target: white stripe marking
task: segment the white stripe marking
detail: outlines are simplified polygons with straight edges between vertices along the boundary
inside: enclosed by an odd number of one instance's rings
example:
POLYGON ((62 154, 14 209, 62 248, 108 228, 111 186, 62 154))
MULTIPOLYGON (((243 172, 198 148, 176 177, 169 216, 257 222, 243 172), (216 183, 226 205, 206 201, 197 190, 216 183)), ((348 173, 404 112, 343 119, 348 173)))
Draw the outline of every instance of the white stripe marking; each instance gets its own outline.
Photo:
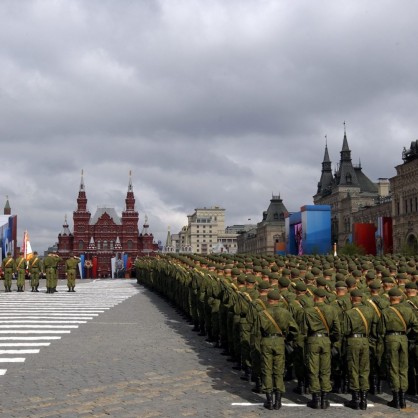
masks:
POLYGON ((29 325, 19 325, 15 324, 17 325, 0 325, 0 329, 4 329, 23 328, 59 328, 66 329, 71 328, 69 329, 74 329, 78 328, 78 325, 29 325))
MULTIPOLYGON (((243 402, 245 403, 232 403, 231 406, 263 406, 263 403, 247 403, 243 402)), ((305 404, 285 403, 282 403, 282 406, 291 407, 307 407, 307 405, 305 404)), ((334 403, 330 403, 330 406, 335 407, 344 407, 344 404, 334 403)), ((374 404, 372 404, 368 403, 367 406, 374 407, 374 404)))
POLYGON ((3 375, 5 375, 7 371, 7 369, 0 369, 0 376, 3 375))
POLYGON ((0 334, 22 334, 41 333, 48 333, 46 334, 53 333, 71 333, 71 331, 70 330, 66 331, 68 330, 0 330, 0 334))
POLYGON ((40 352, 40 350, 38 349, 24 349, 20 350, 0 350, 0 355, 9 354, 36 354, 40 352))
POLYGON ((0 341, 7 341, 11 340, 18 341, 28 341, 47 340, 57 340, 61 339, 61 336, 46 336, 26 337, 20 337, 15 336, 11 337, 0 337, 0 341))
POLYGON ((50 320, 9 320, 5 321, 0 321, 0 324, 52 324, 84 324, 88 321, 72 321, 58 320, 54 321, 50 320))
POLYGON ((47 343, 40 342, 42 343, 0 343, 0 347, 33 347, 44 346, 48 346, 52 343, 47 342, 47 343))
POLYGON ((23 363, 25 360, 25 358, 0 358, 0 363, 23 363))

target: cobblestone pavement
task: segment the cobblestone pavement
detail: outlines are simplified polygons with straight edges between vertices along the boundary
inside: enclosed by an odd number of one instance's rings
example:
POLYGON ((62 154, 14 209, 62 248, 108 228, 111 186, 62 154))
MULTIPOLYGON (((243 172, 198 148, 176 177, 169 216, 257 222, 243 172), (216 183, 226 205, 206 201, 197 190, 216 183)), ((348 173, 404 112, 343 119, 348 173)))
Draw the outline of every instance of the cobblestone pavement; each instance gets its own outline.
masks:
MULTIPOLYGON (((5 373, 1 378, 0 417, 130 417, 217 417, 300 416, 347 416, 358 415, 375 417, 388 416, 418 416, 418 409, 412 398, 407 399, 409 408, 405 411, 397 411, 385 406, 390 395, 369 398, 373 406, 365 412, 335 406, 325 411, 309 410, 305 405, 308 398, 290 393, 295 383, 287 382, 288 393, 284 400, 285 406, 279 411, 267 411, 262 407, 263 397, 252 393, 250 384, 242 381, 219 351, 191 330, 192 326, 171 306, 158 296, 136 284, 136 280, 117 280, 101 280, 78 283, 76 287, 77 293, 62 294, 65 286, 59 286, 60 293, 52 295, 29 293, 0 294, 0 321, 9 321, 8 317, 22 317, 30 314, 17 314, 18 307, 31 303, 50 312, 38 316, 53 317, 52 310, 57 308, 52 301, 59 302, 61 311, 69 318, 80 317, 82 311, 90 312, 90 319, 86 319, 75 328, 64 328, 70 333, 57 334, 49 332, 61 328, 0 328, 0 338, 14 336, 60 336, 60 339, 51 340, 48 346, 18 348, 40 350, 36 353, 14 354, 20 358, 24 358, 24 362, 0 364, 5 373), (85 300, 83 309, 74 302, 85 300), (13 333, 22 330, 27 333, 13 333), (35 303, 42 300, 41 306, 35 303), (36 330, 43 332, 29 333, 36 330)), ((331 395, 331 402, 341 405, 348 395, 331 395)), ((0 358, 12 358, 12 353, 2 353, 12 348, 1 346, 0 358)), ((3 344, 11 340, 0 340, 3 344)))

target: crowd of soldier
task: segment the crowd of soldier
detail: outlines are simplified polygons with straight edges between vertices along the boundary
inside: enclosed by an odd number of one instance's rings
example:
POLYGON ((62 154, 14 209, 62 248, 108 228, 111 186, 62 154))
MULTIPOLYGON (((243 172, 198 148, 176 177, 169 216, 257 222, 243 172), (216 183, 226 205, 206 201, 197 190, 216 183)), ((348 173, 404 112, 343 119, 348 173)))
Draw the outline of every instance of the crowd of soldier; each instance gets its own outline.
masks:
MULTIPOLYGON (((26 279, 30 280, 31 292, 38 292, 41 277, 46 279, 46 293, 50 294, 57 292, 58 276, 58 266, 63 260, 57 253, 51 252, 45 258, 40 258, 36 250, 28 260, 24 256, 22 251, 16 259, 13 258, 11 252, 8 252, 6 258, 3 259, 2 264, 1 277, 4 281, 5 292, 12 292, 12 287, 13 279, 16 279, 17 291, 22 293, 25 288, 25 283, 26 279)), ((68 292, 75 292, 76 274, 80 258, 72 255, 65 262, 65 269, 67 281, 68 292)))
POLYGON ((236 363, 234 368, 243 371, 242 379, 255 382, 254 392, 266 394, 264 406, 268 409, 280 409, 282 396, 285 391, 284 380, 291 380, 294 371, 298 383, 294 390, 297 394, 312 394, 307 406, 316 409, 327 409, 329 405, 328 393, 352 393, 352 399, 345 403, 349 408, 367 410, 367 393, 382 394, 382 380, 387 379, 392 391, 393 398, 387 405, 399 409, 406 409, 405 392, 416 397, 418 389, 418 290, 418 259, 402 257, 358 258, 328 256, 282 257, 253 257, 221 255, 203 257, 195 256, 165 255, 154 258, 137 258, 135 264, 138 282, 163 295, 183 311, 194 325, 194 330, 218 347, 236 363))

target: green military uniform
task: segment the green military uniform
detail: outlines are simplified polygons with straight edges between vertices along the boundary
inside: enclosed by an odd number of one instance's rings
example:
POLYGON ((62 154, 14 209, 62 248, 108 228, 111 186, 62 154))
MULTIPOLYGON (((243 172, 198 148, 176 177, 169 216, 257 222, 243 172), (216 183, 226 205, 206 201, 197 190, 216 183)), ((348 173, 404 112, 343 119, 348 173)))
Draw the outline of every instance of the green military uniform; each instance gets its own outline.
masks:
POLYGON ((66 260, 65 267, 66 271, 67 281, 68 292, 75 292, 76 273, 77 271, 78 265, 80 262, 80 258, 75 256, 71 256, 70 258, 66 260))
POLYGON ((26 271, 27 264, 26 260, 23 255, 23 252, 21 252, 19 257, 16 259, 16 263, 17 283, 17 291, 19 292, 23 292, 24 290, 26 271))
POLYGON ((38 256, 37 252, 34 252, 33 257, 29 260, 28 265, 29 272, 31 280, 31 284, 32 292, 38 292, 39 282, 40 276, 42 273, 42 263, 39 257, 38 256))
POLYGON ((341 332, 340 325, 337 313, 333 307, 323 302, 328 293, 322 289, 316 289, 314 293, 316 301, 314 307, 305 310, 301 330, 306 339, 306 347, 307 363, 309 378, 309 385, 312 396, 312 401, 308 402, 308 406, 318 410, 320 408, 325 409, 329 407, 329 402, 327 399, 327 395, 332 389, 330 378, 331 372, 331 341, 339 341, 341 332))
MULTIPOLYGON (((284 382, 283 378, 285 366, 285 339, 291 340, 295 339, 299 329, 291 314, 286 310, 276 305, 269 304, 266 309, 258 313, 257 319, 258 325, 257 327, 261 336, 261 368, 263 392, 266 393, 267 400, 264 406, 269 409, 273 409, 272 392, 275 394, 274 409, 279 409, 281 406, 281 397, 285 390, 284 382)), ((268 293, 268 299, 274 301, 278 301, 280 297, 278 290, 273 290, 268 293)))
MULTIPOLYGON (((299 332, 293 344, 294 350, 292 354, 295 372, 298 382, 298 386, 294 391, 299 394, 307 394, 308 384, 306 362, 305 341, 305 337, 299 332)), ((297 295, 295 300, 291 301, 288 306, 288 309, 297 323, 298 327, 300 327, 303 320, 304 309, 314 306, 313 298, 303 292, 307 292, 307 286, 302 282, 298 282, 295 287, 297 295)))
MULTIPOLYGON (((409 365, 408 378, 409 382, 408 387, 408 394, 415 396, 418 394, 418 345, 416 345, 413 336, 409 336, 409 365)), ((405 306, 407 306, 413 311, 418 319, 418 295, 416 294, 417 290, 417 283, 411 282, 406 284, 406 288, 407 298, 405 302, 405 306)))
POLYGON ((56 290, 57 276, 58 272, 57 271, 58 265, 61 260, 61 258, 51 252, 49 255, 44 258, 44 267, 46 275, 46 283, 47 293, 54 293, 56 290))
POLYGON ((378 327, 378 334, 382 344, 384 343, 389 376, 389 380, 393 395, 393 399, 387 405, 397 408, 406 408, 405 397, 405 393, 408 388, 408 339, 407 334, 411 329, 417 343, 418 338, 418 319, 412 310, 400 302, 403 293, 399 290, 394 288, 389 291, 389 296, 391 299, 391 306, 383 310, 378 327))
POLYGON ((15 261, 12 256, 10 252, 8 252, 6 257, 2 262, 2 269, 4 276, 4 280, 5 292, 11 292, 11 290, 13 275, 16 269, 16 266, 15 261))
POLYGON ((342 330, 346 340, 346 354, 349 382, 349 386, 352 392, 352 400, 345 405, 355 409, 360 409, 365 410, 367 407, 367 392, 369 388, 370 359, 369 346, 369 339, 376 341, 377 338, 376 331, 378 320, 376 312, 370 306, 362 305, 361 300, 363 293, 357 289, 351 292, 351 296, 355 299, 353 303, 353 307, 345 312, 343 316, 342 330))

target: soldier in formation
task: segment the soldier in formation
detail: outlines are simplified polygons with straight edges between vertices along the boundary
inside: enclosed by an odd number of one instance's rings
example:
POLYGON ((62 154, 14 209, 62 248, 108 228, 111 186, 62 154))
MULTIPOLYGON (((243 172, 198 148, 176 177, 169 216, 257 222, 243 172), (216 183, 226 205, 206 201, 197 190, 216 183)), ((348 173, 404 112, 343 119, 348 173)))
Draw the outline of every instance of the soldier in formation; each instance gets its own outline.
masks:
POLYGON ((71 253, 69 258, 66 260, 65 265, 67 281, 68 292, 75 292, 76 274, 78 266, 80 262, 80 258, 71 253))
POLYGON ((39 286, 39 282, 40 278, 43 273, 43 265, 42 261, 38 256, 37 250, 33 252, 33 257, 31 257, 28 263, 29 276, 31 280, 31 292, 39 292, 38 288, 39 286))
POLYGON ((12 282, 15 273, 16 267, 16 263, 13 257, 11 252, 8 252, 6 258, 3 259, 2 264, 2 269, 4 281, 5 292, 11 292, 12 282))
POLYGON ((296 374, 297 386, 292 390, 301 395, 312 394, 307 406, 316 409, 329 408, 329 392, 351 393, 351 400, 345 403, 348 408, 367 410, 367 393, 382 394, 382 379, 391 387, 393 398, 387 405, 399 409, 406 409, 405 392, 417 396, 418 354, 418 289, 418 257, 388 256, 375 257, 321 256, 280 256, 214 255, 206 256, 173 254, 155 257, 137 257, 135 264, 138 282, 159 293, 176 306, 189 318, 194 330, 218 348, 222 348, 235 369, 242 371, 242 380, 256 382, 252 390, 266 395, 265 408, 280 409, 286 380, 291 381, 296 374))

